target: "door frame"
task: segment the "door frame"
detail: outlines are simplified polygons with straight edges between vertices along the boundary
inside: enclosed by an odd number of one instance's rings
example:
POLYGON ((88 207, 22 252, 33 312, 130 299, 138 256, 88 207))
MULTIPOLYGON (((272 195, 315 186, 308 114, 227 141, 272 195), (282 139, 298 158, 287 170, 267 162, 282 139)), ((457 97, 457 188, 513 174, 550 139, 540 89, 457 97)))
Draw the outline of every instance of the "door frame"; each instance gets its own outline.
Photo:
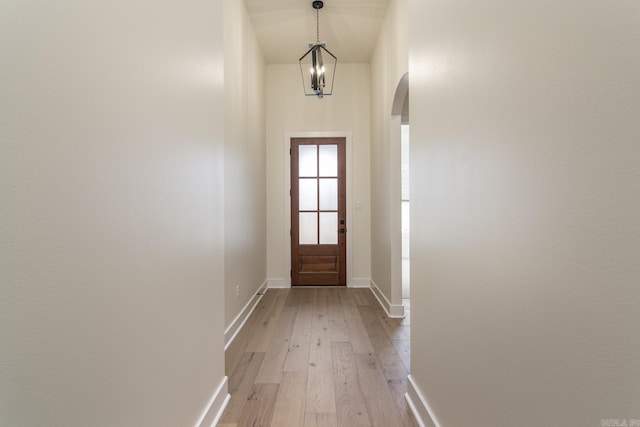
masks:
POLYGON ((301 219, 301 212, 299 204, 291 204, 291 238, 292 260, 291 277, 293 286, 293 270, 295 270, 297 281, 296 286, 347 286, 346 245, 349 225, 346 221, 346 137, 291 138, 291 173, 297 172, 291 178, 291 203, 294 199, 302 201, 301 185, 302 181, 315 182, 316 196, 315 210, 308 206, 305 210, 316 212, 315 244, 300 244, 301 219), (324 208, 336 214, 334 229, 336 239, 335 243, 322 243, 322 236, 326 230, 322 224, 323 206, 322 183, 332 182, 328 180, 336 180, 335 208, 324 208), (297 161, 302 158, 300 154, 303 147, 310 147, 316 152, 315 171, 315 177, 311 179, 311 175, 300 175, 300 166, 297 161), (323 163, 320 147, 335 147, 335 174, 322 174, 322 168, 323 163), (328 258, 334 258, 333 268, 329 269, 330 262, 328 258), (319 271, 315 269, 319 263, 324 265, 319 271), (296 230, 292 228, 296 223, 296 230), (294 148, 294 138, 296 143, 294 148))
MULTIPOLYGON (((291 239, 290 235, 291 225, 291 200, 289 193, 291 181, 290 142, 291 138, 345 138, 346 148, 346 203, 347 247, 346 254, 347 260, 346 265, 347 271, 346 275, 347 287, 355 287, 352 278, 352 235, 351 231, 352 209, 352 132, 332 131, 316 131, 314 132, 285 132, 284 137, 284 149, 283 153, 284 163, 284 178, 283 187, 286 218, 285 219, 284 237, 285 246, 284 250, 285 256, 285 271, 291 271, 291 239)), ((291 287, 291 277, 287 276, 285 280, 287 287, 291 287)))

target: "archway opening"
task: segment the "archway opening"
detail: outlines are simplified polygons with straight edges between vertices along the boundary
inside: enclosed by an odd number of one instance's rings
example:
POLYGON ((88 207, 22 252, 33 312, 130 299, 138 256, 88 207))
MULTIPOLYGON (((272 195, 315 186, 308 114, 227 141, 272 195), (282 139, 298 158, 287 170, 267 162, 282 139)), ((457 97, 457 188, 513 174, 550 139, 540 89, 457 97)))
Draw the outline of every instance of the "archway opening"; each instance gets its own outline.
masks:
POLYGON ((393 236, 401 240, 399 253, 394 254, 393 262, 398 268, 401 278, 398 284, 402 287, 395 292, 401 293, 401 297, 407 314, 409 310, 410 292, 410 212, 409 151, 410 137, 409 110, 409 76, 406 72, 397 85, 392 105, 391 118, 393 136, 392 140, 399 141, 400 163, 394 170, 399 171, 400 188, 399 207, 400 215, 398 228, 400 236, 393 236))

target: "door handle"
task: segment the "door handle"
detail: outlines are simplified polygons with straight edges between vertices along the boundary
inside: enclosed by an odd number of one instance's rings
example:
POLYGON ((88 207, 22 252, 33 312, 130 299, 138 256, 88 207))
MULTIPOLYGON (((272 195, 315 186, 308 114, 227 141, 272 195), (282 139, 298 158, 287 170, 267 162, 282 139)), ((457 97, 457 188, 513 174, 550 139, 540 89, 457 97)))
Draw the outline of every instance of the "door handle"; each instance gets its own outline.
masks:
POLYGON ((339 231, 342 235, 343 234, 346 232, 346 229, 344 228, 340 228, 339 231))

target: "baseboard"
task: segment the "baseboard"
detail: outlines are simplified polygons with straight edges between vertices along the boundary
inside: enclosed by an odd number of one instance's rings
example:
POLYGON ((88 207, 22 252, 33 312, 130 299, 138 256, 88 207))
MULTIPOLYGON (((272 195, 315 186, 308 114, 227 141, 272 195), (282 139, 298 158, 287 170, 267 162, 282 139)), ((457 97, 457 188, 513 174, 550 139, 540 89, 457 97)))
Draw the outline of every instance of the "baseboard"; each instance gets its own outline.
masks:
POLYGON ((228 377, 225 376, 216 390, 195 426, 196 427, 212 427, 216 426, 222 415, 227 405, 231 395, 228 392, 228 377))
POLYGON ((351 278, 348 282, 347 287, 352 288, 370 288, 371 279, 369 278, 351 278))
POLYGON ((267 283, 266 279, 263 283, 245 306, 227 328, 225 331, 225 352, 231 343, 253 311, 267 289, 267 283))
POLYGON ((404 318, 404 306, 401 304, 391 304, 373 280, 370 280, 370 287, 372 292, 386 313, 388 317, 393 318, 404 318))
POLYGON ((289 288, 291 287, 291 283, 290 279, 267 279, 267 287, 272 289, 275 288, 289 288))
POLYGON ((441 427, 429 405, 426 399, 413 380, 412 376, 410 374, 408 377, 407 391, 405 395, 406 400, 420 427, 441 427))

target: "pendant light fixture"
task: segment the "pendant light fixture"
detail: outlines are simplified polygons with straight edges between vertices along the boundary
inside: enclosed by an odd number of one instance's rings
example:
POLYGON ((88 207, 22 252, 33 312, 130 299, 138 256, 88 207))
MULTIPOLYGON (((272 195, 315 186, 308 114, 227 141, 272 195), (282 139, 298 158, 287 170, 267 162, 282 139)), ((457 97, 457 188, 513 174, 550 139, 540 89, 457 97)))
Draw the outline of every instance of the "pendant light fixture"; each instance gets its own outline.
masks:
POLYGON ((331 95, 333 90, 333 85, 337 61, 337 57, 326 49, 326 43, 320 42, 319 33, 319 10, 323 8, 323 1, 317 0, 312 2, 312 6, 316 11, 316 43, 309 43, 309 49, 299 60, 300 67, 304 90, 306 96, 316 96, 320 98, 331 95))

